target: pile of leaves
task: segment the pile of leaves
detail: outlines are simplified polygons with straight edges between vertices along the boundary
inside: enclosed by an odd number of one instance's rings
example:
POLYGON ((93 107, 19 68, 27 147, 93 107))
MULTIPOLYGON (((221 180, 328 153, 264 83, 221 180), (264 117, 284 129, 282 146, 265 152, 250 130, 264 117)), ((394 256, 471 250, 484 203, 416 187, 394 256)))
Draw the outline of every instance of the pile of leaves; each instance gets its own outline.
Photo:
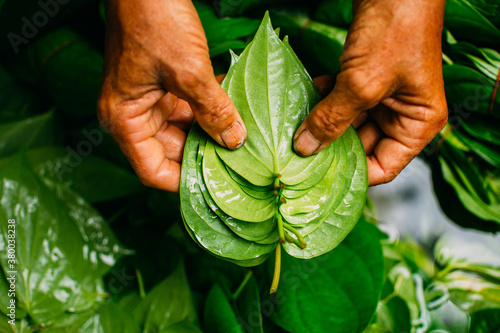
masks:
POLYGON ((233 55, 233 62, 222 85, 232 99, 246 126, 249 134, 245 145, 234 152, 218 145, 195 124, 186 140, 181 181, 181 210, 187 230, 199 245, 216 256, 246 267, 257 266, 266 260, 272 252, 276 252, 276 270, 271 291, 276 291, 279 278, 281 245, 291 256, 307 259, 322 255, 336 247, 352 229, 362 213, 368 185, 366 158, 361 141, 352 127, 333 144, 318 154, 305 158, 298 156, 292 149, 293 135, 310 110, 321 98, 311 79, 289 45, 287 37, 282 42, 273 29, 267 12, 254 38, 240 56, 233 55))
MULTIPOLYGON (((114 142, 96 120, 95 107, 100 85, 103 57, 104 29, 103 2, 91 0, 66 1, 44 26, 36 26, 28 37, 23 35, 23 25, 43 9, 38 2, 0 1, 0 30, 4 36, 20 35, 24 40, 15 47, 7 37, 0 41, 0 249, 0 332, 329 332, 333 327, 340 332, 423 332, 435 330, 454 332, 492 332, 500 323, 498 236, 473 230, 441 237, 432 247, 424 249, 409 239, 400 239, 380 231, 375 221, 349 216, 349 235, 336 234, 336 238, 308 239, 303 227, 294 226, 296 233, 283 230, 292 243, 286 243, 281 258, 281 280, 276 293, 269 295, 275 268, 274 256, 257 267, 246 268, 208 254, 193 242, 182 222, 180 196, 143 187, 114 142), (8 222, 16 220, 16 325, 8 324, 9 266, 7 252, 8 222), (314 258, 307 250, 317 241, 335 249, 314 258), (442 320, 450 306, 463 316, 462 321, 442 320), (299 235, 303 237, 307 247, 302 248, 299 235)), ((499 169, 498 164, 498 80, 500 40, 499 2, 495 0, 448 0, 443 47, 446 89, 450 113, 449 125, 423 155, 432 168, 436 195, 447 215, 457 224, 488 231, 498 230, 499 169)), ((241 53, 253 38, 267 9, 281 36, 289 35, 288 42, 275 40, 288 51, 290 46, 311 75, 334 74, 339 70, 338 60, 352 15, 350 0, 326 0, 308 3, 296 1, 219 1, 194 1, 205 29, 216 74, 228 72, 231 61, 230 48, 241 58, 234 56, 233 78, 244 73, 237 66, 252 57, 241 53)), ((272 168, 268 183, 252 183, 218 154, 224 154, 195 129, 190 133, 187 150, 196 161, 218 163, 240 188, 250 192, 265 188, 259 195, 272 195, 272 206, 292 218, 296 212, 284 212, 283 193, 273 197, 275 179, 281 180, 272 168)), ((213 211, 205 192, 195 207, 213 211)), ((286 70, 303 70, 288 52, 286 70)), ((238 103, 244 102, 227 79, 224 86, 238 103)), ((208 249, 216 250, 212 231, 202 240, 208 249)), ((268 236, 275 237, 268 253, 276 248, 279 229, 268 236)), ((339 153, 339 160, 326 166, 338 168, 345 153, 339 153)), ((195 164, 192 177, 206 176, 195 164)), ((307 102, 313 104, 317 98, 312 87, 307 102)), ((306 88, 311 85, 305 72, 300 81, 306 88)), ((219 227, 230 228, 218 214, 219 227)), ((282 157, 262 153, 261 158, 282 157)), ((240 240, 258 245, 255 240, 244 239, 240 240)), ((320 227, 330 227, 324 219, 320 227)))

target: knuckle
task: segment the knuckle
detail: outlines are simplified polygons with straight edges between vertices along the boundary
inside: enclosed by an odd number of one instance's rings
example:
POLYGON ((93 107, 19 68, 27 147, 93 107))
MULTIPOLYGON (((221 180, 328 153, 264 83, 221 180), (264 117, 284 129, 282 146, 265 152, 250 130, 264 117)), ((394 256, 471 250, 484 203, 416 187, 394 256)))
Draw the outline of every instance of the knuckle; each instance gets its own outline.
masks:
POLYGON ((219 124, 223 125, 229 122, 233 123, 232 122, 233 111, 232 104, 228 99, 222 99, 220 100, 216 100, 207 107, 202 110, 202 115, 205 122, 209 125, 218 127, 219 124))
POLYGON ((336 120, 333 110, 329 109, 324 106, 316 111, 311 119, 311 124, 316 128, 321 130, 325 136, 329 137, 334 137, 340 130, 339 124, 336 120))
POLYGON ((203 62, 192 59, 188 64, 184 66, 177 72, 176 79, 177 83, 185 90, 193 90, 204 84, 207 73, 206 72, 206 66, 203 62))
POLYGON ((390 170, 386 170, 381 178, 380 183, 383 184, 388 183, 392 181, 399 175, 400 171, 395 169, 388 169, 390 170))
POLYGON ((438 131, 438 132, 444 128, 448 120, 448 111, 446 106, 442 106, 444 107, 439 108, 437 114, 436 113, 435 125, 438 131))
POLYGON ((356 104, 360 104, 366 107, 370 108, 376 105, 379 101, 381 97, 380 94, 380 90, 377 84, 376 85, 377 79, 373 75, 364 71, 356 70, 346 71, 346 74, 343 79, 346 85, 352 94, 351 97, 356 99, 356 104))
POLYGON ((149 173, 145 172, 141 173, 139 173, 137 174, 140 181, 143 185, 149 187, 153 187, 154 189, 156 182, 155 184, 156 177, 153 175, 149 173))
POLYGON ((97 117, 99 122, 103 128, 110 132, 112 117, 114 109, 112 99, 110 95, 101 94, 97 102, 97 117))

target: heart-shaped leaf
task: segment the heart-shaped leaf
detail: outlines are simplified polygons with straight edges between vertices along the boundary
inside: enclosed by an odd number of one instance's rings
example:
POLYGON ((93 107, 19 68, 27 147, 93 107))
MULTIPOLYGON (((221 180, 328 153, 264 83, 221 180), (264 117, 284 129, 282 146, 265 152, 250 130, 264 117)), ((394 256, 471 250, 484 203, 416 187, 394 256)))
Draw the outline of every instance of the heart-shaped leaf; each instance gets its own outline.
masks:
MULTIPOLYGON (((63 313, 84 311, 103 301, 105 294, 102 278, 124 252, 102 217, 96 212, 76 193, 58 184, 45 182, 33 172, 24 154, 15 157, 4 167, 0 170, 0 191, 2 199, 0 203, 0 263, 5 277, 16 276, 16 304, 19 315, 27 313, 35 323, 46 325, 63 313), (15 263, 11 262, 7 252, 8 241, 12 236, 9 220, 15 220, 15 263)), ((8 303, 7 293, 1 293, 0 300, 1 305, 8 303)), ((2 305, 2 312, 7 309, 2 305)))

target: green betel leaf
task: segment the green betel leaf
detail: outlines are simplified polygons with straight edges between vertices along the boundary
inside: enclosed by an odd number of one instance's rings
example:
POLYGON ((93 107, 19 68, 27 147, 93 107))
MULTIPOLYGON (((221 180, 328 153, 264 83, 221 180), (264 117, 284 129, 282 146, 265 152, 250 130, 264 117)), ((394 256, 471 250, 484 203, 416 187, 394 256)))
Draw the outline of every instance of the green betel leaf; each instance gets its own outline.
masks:
POLYGON ((262 263, 275 251, 277 260, 276 275, 272 290, 276 289, 279 277, 280 241, 291 256, 306 259, 316 257, 335 248, 353 228, 361 215, 367 191, 367 167, 365 153, 358 136, 351 126, 340 139, 319 153, 309 157, 300 157, 293 150, 293 137, 297 129, 320 98, 312 80, 289 45, 286 37, 281 42, 266 15, 254 39, 239 56, 232 54, 232 64, 222 85, 236 106, 245 124, 248 134, 247 143, 238 150, 230 151, 218 145, 195 124, 189 133, 185 147, 181 180, 181 210, 186 228, 194 240, 203 248, 214 255, 242 266, 252 266, 262 263))
POLYGON ((136 321, 143 324, 142 333, 159 332, 170 332, 169 328, 178 323, 184 322, 193 324, 197 322, 197 318, 191 294, 184 270, 184 266, 181 263, 174 272, 151 290, 147 296, 134 308, 132 314, 136 321))
POLYGON ((362 332, 369 322, 376 309, 382 289, 384 279, 383 274, 384 261, 380 240, 380 231, 362 218, 350 235, 335 250, 316 258, 304 261, 285 255, 283 259, 283 280, 276 295, 275 310, 271 315, 271 320, 288 332, 296 333, 301 332, 317 333, 330 332, 362 332))
MULTIPOLYGON (((2 198, 0 205, 0 263, 3 274, 2 279, 10 278, 13 273, 16 277, 16 305, 19 317, 27 314, 34 323, 48 326, 55 318, 64 313, 85 311, 102 302, 106 296, 102 278, 124 252, 102 217, 74 192, 58 184, 47 184, 33 172, 24 154, 19 154, 0 170, 0 194, 2 198), (8 249, 12 235, 15 235, 15 264, 10 261, 8 249), (11 230, 9 220, 15 220, 15 234, 11 230)), ((5 305, 9 300, 5 291, 0 297, 0 304, 5 305)), ((6 307, 2 306, 2 312, 7 311, 6 307)), ((4 284, 0 283, 1 290, 4 284)))

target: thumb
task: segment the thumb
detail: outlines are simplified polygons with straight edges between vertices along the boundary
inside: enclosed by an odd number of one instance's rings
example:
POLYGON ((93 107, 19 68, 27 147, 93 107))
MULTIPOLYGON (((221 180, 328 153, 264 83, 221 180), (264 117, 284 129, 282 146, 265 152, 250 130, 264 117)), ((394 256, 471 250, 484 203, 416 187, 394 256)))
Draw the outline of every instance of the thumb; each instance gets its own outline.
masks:
POLYGON ((212 75, 208 81, 201 85, 194 87, 197 91, 191 91, 191 95, 196 97, 189 100, 195 117, 202 128, 216 141, 222 146, 231 149, 236 149, 241 147, 245 143, 247 134, 245 126, 239 114, 230 98, 212 75))
POLYGON ((366 80, 353 80, 352 75, 342 72, 338 76, 335 86, 332 92, 319 103, 315 106, 296 132, 294 138, 294 149, 296 153, 302 156, 309 156, 317 153, 324 149, 341 136, 358 116, 362 112, 372 108, 379 103, 383 96, 380 88, 375 85, 369 84, 365 84, 366 80))

